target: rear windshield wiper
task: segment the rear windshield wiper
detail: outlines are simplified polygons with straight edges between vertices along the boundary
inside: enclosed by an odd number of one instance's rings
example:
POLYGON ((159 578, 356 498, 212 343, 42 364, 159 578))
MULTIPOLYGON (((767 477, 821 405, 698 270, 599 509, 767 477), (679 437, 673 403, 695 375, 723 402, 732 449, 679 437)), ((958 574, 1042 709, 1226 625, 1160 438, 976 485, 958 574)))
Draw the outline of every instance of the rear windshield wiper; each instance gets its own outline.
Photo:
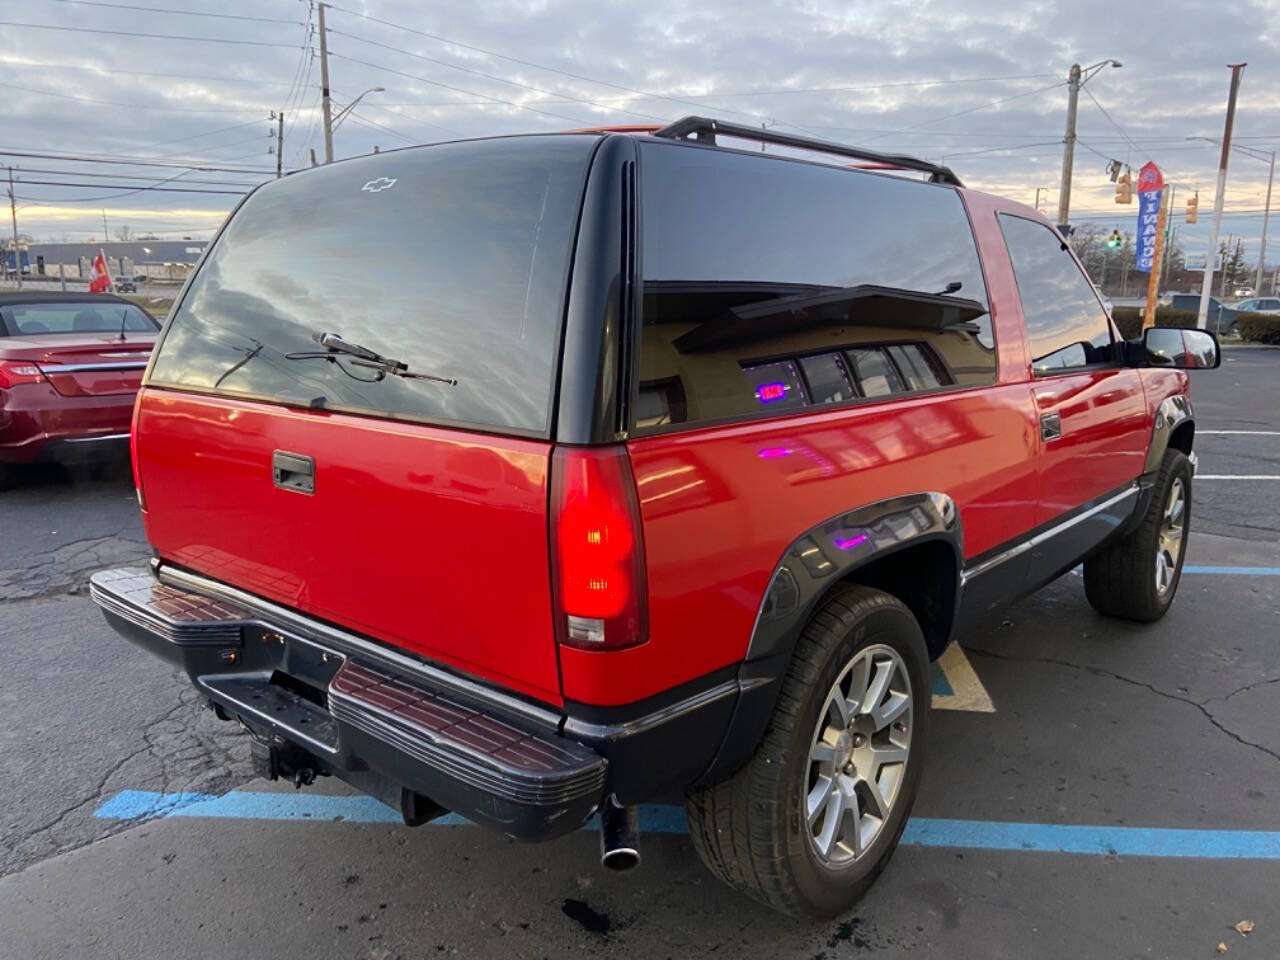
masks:
POLYGON ((349 356, 351 364, 376 371, 376 375, 371 382, 380 381, 387 375, 410 379, 423 380, 454 386, 458 383, 457 378, 448 378, 409 371, 407 363, 387 357, 361 345, 346 340, 334 333, 321 333, 312 336, 325 350, 310 352, 297 352, 285 354, 286 359, 294 360, 307 359, 325 359, 336 363, 338 356, 349 356))

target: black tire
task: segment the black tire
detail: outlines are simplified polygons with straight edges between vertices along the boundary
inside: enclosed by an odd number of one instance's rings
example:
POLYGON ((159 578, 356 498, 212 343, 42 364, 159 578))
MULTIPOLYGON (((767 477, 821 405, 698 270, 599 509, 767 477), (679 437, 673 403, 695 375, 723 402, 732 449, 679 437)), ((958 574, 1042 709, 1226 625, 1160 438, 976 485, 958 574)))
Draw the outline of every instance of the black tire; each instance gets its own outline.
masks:
POLYGON ((768 728, 753 758, 729 780, 688 793, 686 808, 693 845, 706 866, 722 881, 775 909, 795 916, 828 917, 847 912, 874 882, 896 848, 917 793, 924 760, 931 697, 927 653, 920 627, 908 608, 895 597, 859 584, 838 589, 816 612, 799 639, 768 728), (855 860, 836 866, 823 862, 812 838, 803 798, 812 774, 810 749, 831 690, 860 652, 872 648, 895 650, 910 682, 909 749, 891 805, 873 840, 855 860))
POLYGON ((1170 449, 1165 453, 1154 484, 1150 502, 1139 526, 1084 563, 1084 579, 1087 600, 1096 610, 1104 615, 1141 622, 1154 622, 1163 616, 1171 605, 1178 586, 1191 525, 1192 491, 1192 471, 1190 459, 1179 450, 1170 449), (1170 577, 1163 589, 1158 586, 1156 567, 1161 547, 1162 529, 1171 494, 1179 483, 1184 495, 1181 532, 1170 577))

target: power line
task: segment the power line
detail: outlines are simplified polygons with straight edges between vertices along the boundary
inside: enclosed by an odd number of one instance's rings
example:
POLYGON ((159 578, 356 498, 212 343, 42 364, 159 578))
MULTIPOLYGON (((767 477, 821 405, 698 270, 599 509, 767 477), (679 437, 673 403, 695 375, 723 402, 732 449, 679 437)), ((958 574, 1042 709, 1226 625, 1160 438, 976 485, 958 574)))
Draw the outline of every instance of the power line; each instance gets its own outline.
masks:
POLYGON ((335 29, 329 27, 329 33, 345 37, 406 56, 493 81, 506 84, 546 95, 564 97, 573 102, 600 107, 616 112, 665 123, 666 118, 632 111, 610 106, 595 100, 577 97, 477 70, 430 57, 380 42, 335 29))
POLYGON ((276 42, 239 39, 136 32, 99 28, 23 23, 7 21, 0 21, 0 26, 15 27, 30 29, 62 31, 123 36, 134 38, 162 39, 212 43, 219 43, 265 47, 286 48, 292 49, 296 45, 276 42))
MULTIPOLYGON (((340 54, 330 50, 329 57, 337 58, 427 84, 463 93, 470 96, 486 96, 478 93, 424 77, 397 70, 383 65, 377 64, 340 54)), ((500 104, 558 119, 585 127, 593 125, 588 121, 562 114, 543 110, 500 97, 495 96, 487 98, 494 104, 500 104)))
MULTIPOLYGON (((942 116, 923 121, 891 132, 893 134, 902 134, 923 127, 973 113, 1015 100, 1039 94, 1058 87, 1066 85, 1066 81, 1059 81, 1044 87, 1004 97, 966 109, 942 116)), ((886 133, 872 138, 871 142, 892 134, 886 133)))
POLYGON ((274 174, 274 170, 263 168, 252 169, 244 168, 235 168, 198 163, 183 163, 144 158, 125 158, 120 155, 115 155, 108 157, 66 153, 44 152, 29 150, 0 148, 0 156, 10 156, 71 162, 83 162, 99 164, 135 166, 163 167, 210 172, 218 172, 248 174, 274 174))
POLYGON ((349 118, 358 124, 369 128, 383 131, 392 135, 410 144, 419 145, 421 140, 404 134, 387 126, 362 116, 354 111, 351 111, 348 115, 349 118))
POLYGON ((1087 96, 1112 125, 1128 143, 1131 148, 1141 154, 1142 150, 1129 136, 1128 134, 1101 104, 1087 87, 1082 87, 1087 96))
POLYGON ((75 200, 56 201, 39 198, 22 197, 23 201, 41 203, 64 202, 87 202, 114 198, 144 192, 170 192, 194 194, 204 194, 241 195, 246 191, 224 190, 212 190, 200 188, 182 188, 158 186, 145 186, 139 187, 128 184, 104 184, 96 183, 84 184, 68 183, 57 181, 31 180, 24 179, 19 182, 25 185, 36 185, 94 189, 113 188, 122 188, 126 192, 87 198, 79 198, 75 200))
POLYGON ((243 113, 267 109, 262 107, 230 108, 191 108, 144 104, 107 100, 62 93, 19 85, 0 81, 0 87, 18 90, 28 93, 99 105, 109 105, 138 110, 147 110, 188 113, 243 113))
POLYGON ((103 0, 53 0, 51 1, 77 5, 148 12, 233 20, 283 24, 294 24, 300 22, 285 19, 185 10, 110 2, 103 0))
MULTIPOLYGON (((63 176, 84 178, 138 180, 155 181, 155 175, 133 175, 116 172, 108 173, 94 173, 86 171, 72 171, 56 169, 23 166, 14 168, 15 172, 28 173, 38 173, 63 176)), ((246 186, 246 187, 257 186, 260 181, 185 179, 184 183, 195 184, 246 186)))
POLYGON ((158 72, 147 72, 121 68, 113 68, 91 65, 37 62, 17 60, 0 57, 0 65, 62 70, 76 70, 107 74, 121 74, 133 77, 147 77, 189 80, 198 80, 225 83, 246 83, 258 86, 292 86, 291 82, 238 77, 199 75, 158 72))

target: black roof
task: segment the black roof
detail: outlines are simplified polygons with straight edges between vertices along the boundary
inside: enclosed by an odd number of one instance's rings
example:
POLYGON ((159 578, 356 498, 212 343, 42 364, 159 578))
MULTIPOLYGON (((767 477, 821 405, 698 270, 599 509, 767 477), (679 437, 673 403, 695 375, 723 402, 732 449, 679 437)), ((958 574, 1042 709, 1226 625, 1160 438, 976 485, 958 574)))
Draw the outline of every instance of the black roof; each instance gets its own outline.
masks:
POLYGON ((132 301, 110 294, 97 294, 85 292, 39 291, 0 291, 0 306, 4 306, 48 302, 93 303, 104 301, 131 304, 132 301))

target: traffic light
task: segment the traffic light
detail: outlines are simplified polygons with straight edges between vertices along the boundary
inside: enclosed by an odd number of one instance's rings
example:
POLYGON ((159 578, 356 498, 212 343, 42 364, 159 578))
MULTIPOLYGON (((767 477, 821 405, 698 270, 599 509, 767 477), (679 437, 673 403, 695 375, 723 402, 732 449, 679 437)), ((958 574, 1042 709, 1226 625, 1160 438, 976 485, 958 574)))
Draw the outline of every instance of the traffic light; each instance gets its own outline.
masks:
POLYGON ((1187 201, 1186 210, 1186 223, 1193 224, 1197 222, 1198 218, 1198 191, 1187 201))
POLYGON ((1131 172, 1128 170, 1118 178, 1115 197, 1115 202, 1119 204, 1128 204, 1132 202, 1133 194, 1131 172))
POLYGON ((1119 250, 1124 242, 1118 229, 1114 229, 1112 233, 1106 241, 1106 245, 1109 250, 1119 250))

